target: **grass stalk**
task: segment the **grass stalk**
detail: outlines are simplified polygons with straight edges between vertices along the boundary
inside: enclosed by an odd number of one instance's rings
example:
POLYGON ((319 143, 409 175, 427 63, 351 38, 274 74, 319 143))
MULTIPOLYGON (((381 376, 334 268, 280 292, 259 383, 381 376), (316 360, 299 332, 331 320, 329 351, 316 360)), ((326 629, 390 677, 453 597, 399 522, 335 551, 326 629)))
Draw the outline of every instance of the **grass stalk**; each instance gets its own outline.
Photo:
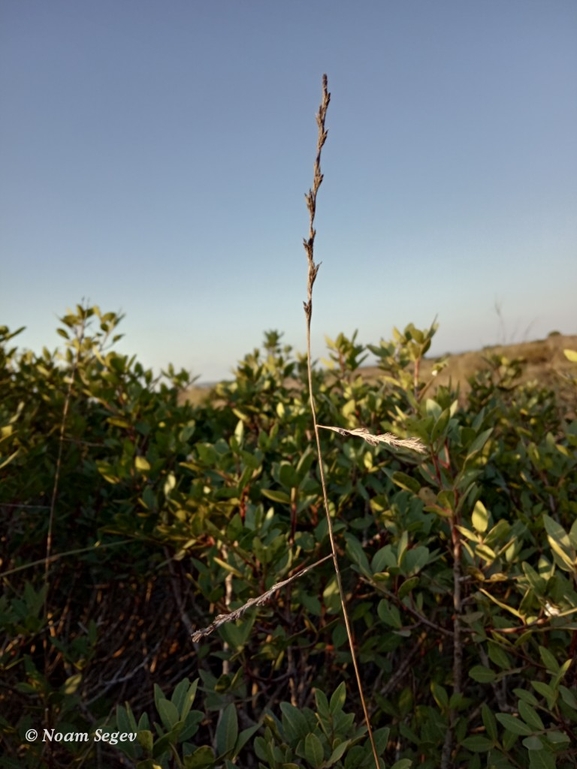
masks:
POLYGON ((48 556, 50 559, 44 558, 21 565, 12 569, 0 572, 0 577, 3 578, 11 575, 34 567, 40 565, 44 565, 46 571, 48 563, 52 563, 59 559, 93 551, 97 548, 101 550, 126 544, 133 543, 132 538, 120 541, 104 544, 97 543, 88 547, 76 549, 48 556))
MULTIPOLYGON (((53 621, 48 612, 50 566, 53 560, 52 555, 53 532, 55 512, 63 455, 65 427, 72 397, 73 387, 80 356, 81 346, 85 331, 85 322, 77 334, 77 345, 64 402, 59 432, 59 442, 54 481, 52 490, 46 544, 45 568, 44 573, 44 606, 43 611, 47 624, 48 635, 55 638, 57 631, 53 621)), ((47 636, 43 640, 45 668, 45 676, 47 674, 50 643, 47 636)), ((45 725, 50 726, 50 709, 46 699, 44 710, 45 725)))
MULTIPOLYGON (((462 574, 461 563, 461 535, 459 530, 460 516, 456 511, 450 519, 453 553, 453 603, 454 607, 453 624, 453 695, 462 695, 462 675, 463 653, 461 631, 461 620, 462 608, 461 585, 462 574)), ((446 734, 441 757, 441 769, 449 769, 454 745, 454 738, 455 728, 458 716, 457 711, 453 708, 449 709, 449 724, 446 734)))
POLYGON ((55 510, 59 484, 63 453, 65 427, 71 400, 73 387, 77 369, 79 362, 80 352, 85 331, 85 322, 83 322, 81 328, 77 333, 77 338, 76 353, 74 357, 69 377, 68 386, 65 397, 62 416, 60 424, 58 452, 51 498, 48 527, 46 542, 45 570, 44 577, 45 588, 46 592, 44 606, 44 612, 46 617, 48 602, 49 569, 52 559, 52 547, 55 510))
POLYGON ((330 513, 326 480, 324 470, 319 430, 320 426, 317 421, 312 376, 311 329, 313 306, 313 288, 320 266, 314 259, 314 247, 316 234, 315 219, 318 192, 323 180, 321 169, 321 153, 327 138, 326 117, 330 100, 330 94, 328 90, 328 80, 326 74, 322 77, 322 99, 316 118, 318 130, 317 151, 314 166, 312 187, 305 196, 309 217, 309 235, 303 242, 308 264, 307 300, 304 304, 306 323, 307 349, 307 369, 310 405, 315 435, 324 506, 327 522, 332 557, 352 661, 376 769, 379 769, 379 760, 372 730, 355 651, 351 625, 346 606, 346 597, 343 589, 332 522, 330 513))
MULTIPOLYGON (((307 372, 310 408, 313 422, 323 499, 331 550, 331 554, 300 570, 290 577, 273 585, 267 592, 249 600, 235 611, 218 615, 210 625, 191 633, 192 643, 197 643, 225 623, 238 620, 251 608, 260 606, 271 600, 276 592, 312 569, 328 560, 332 559, 355 676, 376 769, 381 769, 356 656, 352 629, 347 609, 329 504, 320 438, 320 429, 330 430, 345 437, 360 438, 374 447, 384 443, 393 449, 399 448, 424 453, 426 448, 418 438, 400 438, 390 433, 374 435, 363 427, 350 430, 334 426, 320 425, 317 420, 313 384, 311 344, 311 333, 313 302, 313 288, 320 266, 314 259, 314 248, 316 235, 315 220, 318 193, 323 180, 321 169, 321 153, 327 138, 326 117, 330 99, 327 76, 322 77, 322 100, 316 117, 318 134, 312 186, 305 198, 309 216, 309 234, 303 241, 308 264, 307 285, 307 300, 303 303, 306 321, 307 372)), ((420 620, 437 627, 433 624, 418 614, 420 620)), ((295 519, 292 532, 294 538, 295 519)))
POLYGON ((240 619, 250 608, 263 605, 269 601, 277 591, 299 578, 312 569, 331 558, 329 555, 300 570, 295 574, 288 578, 275 584, 268 590, 264 593, 254 598, 250 599, 240 607, 233 611, 226 614, 219 614, 209 626, 194 632, 191 636, 193 643, 198 643, 202 638, 207 636, 223 624, 240 619))

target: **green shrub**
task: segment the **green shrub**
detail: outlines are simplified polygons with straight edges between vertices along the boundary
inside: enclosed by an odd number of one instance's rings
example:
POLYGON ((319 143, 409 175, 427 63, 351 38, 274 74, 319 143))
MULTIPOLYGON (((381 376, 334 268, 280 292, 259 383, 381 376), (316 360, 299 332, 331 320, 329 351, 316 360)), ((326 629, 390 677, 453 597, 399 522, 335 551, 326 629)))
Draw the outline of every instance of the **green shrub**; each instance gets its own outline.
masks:
MULTIPOLYGON (((120 318, 80 307, 62 320, 67 345, 63 354, 17 352, 7 329, 2 329, 0 360, 0 508, 3 518, 2 557, 0 725, 4 747, 0 767, 94 765, 271 767, 371 766, 330 558, 276 592, 268 602, 192 643, 189 636, 330 553, 301 361, 270 331, 264 345, 239 363, 233 381, 217 385, 214 400, 195 407, 179 403, 179 392, 189 384, 185 374, 169 371, 163 379, 107 346, 120 318), (29 728, 62 732, 137 731, 136 744, 25 742, 29 728)), ((441 767, 447 732, 454 734, 449 766, 570 767, 576 764, 577 692, 575 673, 577 534, 577 424, 564 419, 550 390, 516 384, 521 364, 500 359, 473 380, 469 403, 463 407, 450 387, 432 391, 417 371, 434 331, 409 327, 392 341, 366 346, 341 335, 328 345, 333 367, 313 374, 319 424, 420 437, 427 449, 424 456, 321 430, 329 498, 362 681, 384 767, 441 767), (372 383, 361 377, 358 366, 367 352, 375 353, 382 374, 372 383)))

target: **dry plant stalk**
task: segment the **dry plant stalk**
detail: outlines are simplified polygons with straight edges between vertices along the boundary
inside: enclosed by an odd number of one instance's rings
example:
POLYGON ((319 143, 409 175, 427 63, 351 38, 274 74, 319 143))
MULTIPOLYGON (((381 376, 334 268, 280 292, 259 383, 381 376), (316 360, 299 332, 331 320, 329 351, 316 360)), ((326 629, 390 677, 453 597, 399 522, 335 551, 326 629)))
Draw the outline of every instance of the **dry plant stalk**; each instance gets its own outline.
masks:
POLYGON ((276 592, 327 560, 332 559, 334 567, 352 661, 376 769, 379 769, 379 759, 370 722, 370 717, 364 695, 354 645, 338 561, 332 521, 329 510, 329 503, 321 450, 319 429, 328 429, 344 436, 359 437, 374 446, 384 443, 394 448, 404 448, 424 453, 426 449, 418 438, 401 439, 390 433, 374 435, 365 428, 347 429, 338 427, 319 425, 317 421, 312 381, 311 330, 313 289, 320 265, 314 262, 314 247, 316 231, 314 226, 318 191, 323 180, 321 169, 321 155, 328 133, 325 126, 327 112, 330 101, 327 76, 323 74, 322 85, 322 100, 316 118, 318 128, 317 151, 314 167, 312 188, 304 195, 309 213, 309 237, 303 240, 308 263, 307 299, 304 303, 307 332, 307 368, 310 406, 315 434, 320 476, 331 549, 331 554, 302 569, 287 579, 277 583, 264 593, 247 601, 244 605, 229 613, 218 615, 210 625, 191 634, 191 639, 195 644, 225 623, 238 620, 251 608, 261 606, 270 600, 276 592))
POLYGON ((322 79, 322 99, 316 118, 318 129, 317 152, 314 164, 313 185, 305 197, 309 215, 309 237, 303 241, 308 263, 307 300, 304 305, 307 333, 307 365, 310 406, 315 434, 324 505, 333 562, 351 656, 376 769, 379 769, 379 760, 370 721, 370 717, 365 699, 354 647, 354 643, 338 561, 336 545, 329 507, 327 488, 324 472, 319 427, 317 422, 312 379, 311 326, 313 303, 313 289, 320 265, 314 262, 314 247, 316 231, 314 226, 318 191, 323 180, 321 169, 321 153, 328 134, 325 125, 330 98, 326 73, 322 79))
POLYGON ((64 402, 63 411, 59 433, 58 453, 51 499, 46 543, 45 570, 44 578, 46 593, 44 599, 44 615, 47 616, 49 581, 49 564, 53 560, 52 551, 53 530, 56 502, 57 498, 62 461, 66 422, 72 396, 73 387, 80 358, 80 352, 86 328, 84 320, 81 328, 77 333, 77 345, 64 402))
POLYGON ((422 442, 417 438, 401 439, 391 433, 379 434, 375 435, 369 432, 367 428, 356 428, 351 430, 339 427, 318 425, 319 428, 330 430, 344 436, 360 437, 372 446, 376 446, 382 443, 389 445, 394 448, 405 448, 413 450, 420 453, 425 453, 426 449, 422 442))
POLYGON ((233 611, 227 614, 220 614, 216 618, 209 626, 193 633, 191 637, 194 643, 199 642, 203 637, 207 636, 223 624, 240 619, 249 609, 255 606, 261 606, 270 600, 277 591, 284 587, 319 565, 331 558, 333 556, 329 555, 302 569, 292 576, 284 580, 273 585, 269 590, 257 597, 250 599, 244 605, 233 611))
MULTIPOLYGON (((453 694, 459 696, 462 692, 462 665, 463 655, 461 617, 463 610, 461 591, 462 574, 461 563, 461 534, 459 530, 460 514, 455 512, 450 520, 453 549, 453 588, 454 594, 453 637, 453 694)), ((441 769, 447 769, 451 766, 455 731, 458 715, 456 708, 450 707, 448 715, 449 723, 446 733, 441 756, 441 769)))
MULTIPOLYGON (((62 462, 66 422, 70 406, 75 378, 80 358, 80 352, 85 330, 85 323, 77 333, 77 345, 64 402, 63 410, 59 433, 58 453, 51 499, 47 534, 44 576, 44 584, 45 592, 44 596, 43 615, 47 621, 48 633, 53 639, 57 634, 53 620, 48 613, 48 602, 50 586, 50 564, 54 559, 52 555, 53 533, 56 503, 57 499, 62 462)), ((47 671, 48 659, 47 651, 49 647, 48 636, 45 636, 43 644, 45 655, 45 675, 47 671)), ((49 709, 47 703, 44 709, 45 724, 49 726, 49 709)))

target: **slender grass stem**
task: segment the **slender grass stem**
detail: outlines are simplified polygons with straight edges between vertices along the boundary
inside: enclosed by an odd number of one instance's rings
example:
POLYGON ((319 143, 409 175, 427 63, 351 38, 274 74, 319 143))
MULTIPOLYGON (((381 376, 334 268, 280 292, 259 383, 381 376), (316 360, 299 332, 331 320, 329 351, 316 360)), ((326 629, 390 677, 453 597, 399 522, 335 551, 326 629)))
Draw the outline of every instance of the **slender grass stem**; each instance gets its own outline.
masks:
POLYGON ((323 74, 322 83, 322 100, 316 117, 318 129, 317 152, 314 165, 313 178, 313 185, 305 197, 309 214, 309 236, 303 243, 307 257, 308 265, 307 300, 304 304, 307 334, 307 369, 310 405, 314 428, 322 490, 332 557, 352 661, 376 768, 379 769, 379 759, 370 722, 370 717, 364 695, 362 683, 355 651, 352 630, 346 606, 346 597, 343 589, 332 522, 329 507, 327 487, 323 463, 319 429, 320 427, 317 421, 312 376, 311 329, 313 302, 313 289, 320 265, 314 262, 314 247, 316 231, 314 226, 318 191, 323 180, 321 169, 321 155, 328 133, 325 126, 327 112, 330 101, 327 76, 323 74))
POLYGON ((44 608, 46 616, 48 604, 49 568, 52 559, 52 551, 53 531, 55 511, 62 461, 64 442, 64 435, 67 417, 70 405, 75 377, 79 362, 80 352, 85 332, 85 321, 83 321, 81 328, 77 333, 77 340, 76 353, 74 357, 69 377, 69 381, 64 403, 59 433, 59 441, 58 452, 51 498, 49 518, 46 545, 45 568, 44 578, 46 591, 44 608))
POLYGON ((128 539, 101 545, 97 543, 88 547, 76 549, 48 556, 50 559, 44 558, 30 562, 6 571, 0 572, 0 578, 6 577, 21 571, 29 569, 39 565, 44 565, 46 570, 47 564, 47 560, 51 563, 62 558, 68 557, 92 551, 96 549, 103 550, 108 548, 131 543, 135 540, 128 539))

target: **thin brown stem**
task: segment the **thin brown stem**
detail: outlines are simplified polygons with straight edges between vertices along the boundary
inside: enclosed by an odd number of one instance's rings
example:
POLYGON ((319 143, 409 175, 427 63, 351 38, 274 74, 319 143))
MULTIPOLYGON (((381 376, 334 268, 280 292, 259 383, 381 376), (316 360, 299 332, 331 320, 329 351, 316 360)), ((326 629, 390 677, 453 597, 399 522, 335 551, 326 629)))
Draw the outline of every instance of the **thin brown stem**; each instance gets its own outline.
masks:
MULTIPOLYGON (((49 573, 52 554, 53 531, 55 511, 62 461, 64 442, 64 434, 76 372, 78 366, 81 348, 85 330, 85 322, 77 333, 77 342, 76 353, 73 361, 67 390, 64 402, 62 417, 60 426, 58 451, 50 507, 46 545, 44 580, 44 616, 47 621, 47 629, 51 637, 55 635, 54 624, 48 615, 49 595, 49 573)), ((45 664, 47 664, 49 643, 48 637, 44 637, 45 664)), ((44 709, 46 726, 49 724, 49 710, 47 704, 44 709)))
POLYGON ((447 629, 433 622, 418 611, 412 607, 407 605, 400 600, 398 596, 381 587, 380 585, 364 580, 370 584, 375 585, 376 589, 385 595, 391 600, 398 604, 403 610, 412 614, 422 623, 434 629, 438 632, 449 637, 453 638, 454 632, 447 629))
MULTIPOLYGON (((459 531, 460 517, 458 513, 454 513, 450 521, 451 527, 453 550, 453 590, 454 598, 453 635, 453 695, 460 695, 462 691, 462 661, 463 653, 461 633, 461 617, 462 611, 461 588, 461 535, 459 531)), ((442 752, 441 769, 449 769, 454 740, 454 734, 457 718, 457 712, 452 707, 449 712, 449 726, 447 730, 442 752)))
POLYGON ((314 166, 312 187, 305 196, 309 215, 309 237, 303 241, 308 263, 307 300, 304 305, 307 333, 307 369, 310 405, 315 435, 324 505, 334 568, 352 661, 376 768, 379 769, 379 760, 370 722, 370 717, 365 699, 355 651, 351 625, 346 607, 346 601, 338 561, 336 545, 330 511, 322 454, 319 429, 316 414, 312 374, 311 327, 313 304, 313 288, 320 265, 314 262, 314 247, 316 231, 314 226, 318 191, 323 180, 321 169, 321 153, 328 134, 325 124, 330 98, 328 87, 327 76, 323 74, 322 85, 322 99, 316 118, 318 129, 317 151, 314 166))
POLYGON ((50 508, 46 545, 45 568, 45 587, 46 593, 44 601, 44 612, 46 616, 48 603, 49 566, 51 560, 53 533, 53 529, 55 510, 61 468, 64 443, 64 434, 67 417, 71 400, 74 381, 79 359, 81 346, 84 335, 85 327, 84 322, 81 329, 77 335, 77 347, 73 362, 63 408, 63 412, 60 427, 58 452, 50 508))
MULTIPOLYGON (((55 554, 50 556, 49 562, 53 562, 62 558, 80 554, 94 550, 98 546, 100 550, 130 543, 134 541, 129 539, 102 545, 91 545, 90 547, 82 548, 55 554)), ((0 572, 0 577, 4 578, 15 573, 41 565, 47 566, 46 561, 47 561, 46 557, 38 560, 21 565, 12 569, 0 572)))

